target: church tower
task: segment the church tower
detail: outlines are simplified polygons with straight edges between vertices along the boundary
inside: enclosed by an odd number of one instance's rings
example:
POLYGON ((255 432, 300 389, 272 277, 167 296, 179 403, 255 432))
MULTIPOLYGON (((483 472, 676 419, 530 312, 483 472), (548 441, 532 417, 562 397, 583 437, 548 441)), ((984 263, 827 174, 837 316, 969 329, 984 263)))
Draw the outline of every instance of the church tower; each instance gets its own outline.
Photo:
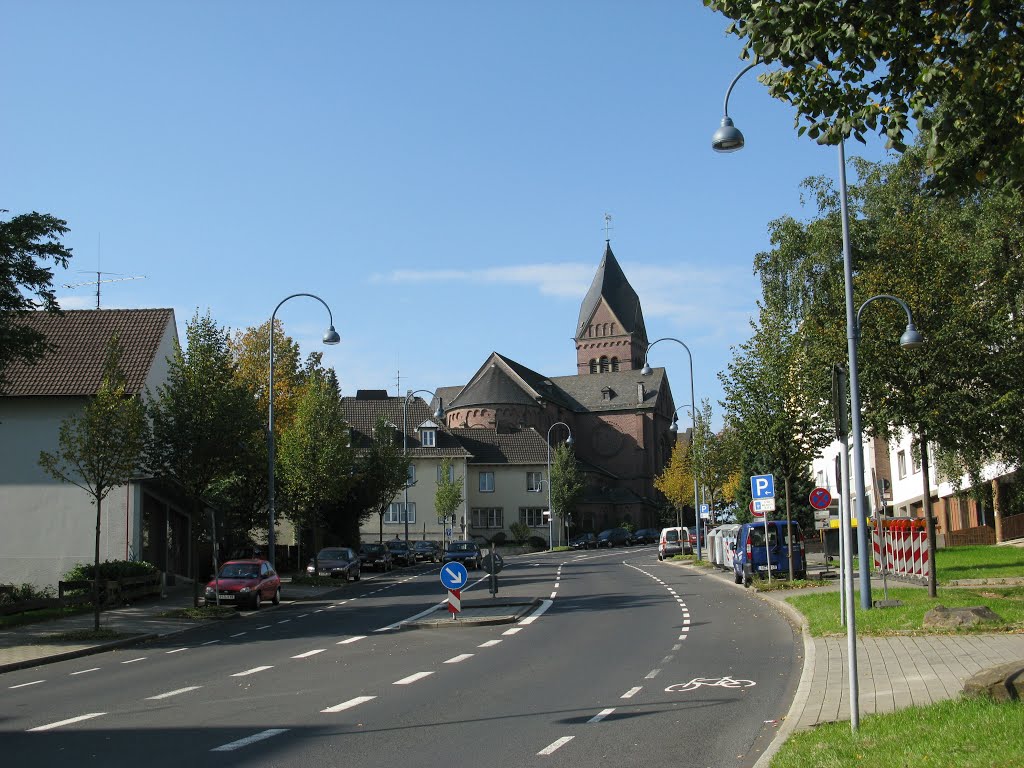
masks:
POLYGON ((592 284, 583 301, 574 338, 577 354, 577 374, 582 375, 614 371, 638 370, 643 367, 648 340, 638 296, 627 280, 610 247, 610 241, 606 241, 605 252, 592 284))

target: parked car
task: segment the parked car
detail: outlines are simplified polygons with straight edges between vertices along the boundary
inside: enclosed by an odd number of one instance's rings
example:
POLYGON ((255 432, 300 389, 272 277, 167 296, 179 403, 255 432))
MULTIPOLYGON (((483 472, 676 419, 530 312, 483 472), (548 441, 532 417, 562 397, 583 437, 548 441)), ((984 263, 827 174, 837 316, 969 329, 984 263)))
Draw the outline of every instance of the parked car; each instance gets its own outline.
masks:
POLYGON ((362 568, 378 570, 382 572, 393 570, 393 561, 391 553, 388 547, 382 543, 364 543, 360 549, 359 556, 362 568))
POLYGON ((271 600, 275 606, 281 602, 281 579, 268 561, 260 559, 229 560, 222 565, 216 579, 209 581, 205 589, 206 605, 212 605, 219 600, 221 604, 247 605, 255 609, 259 608, 264 600, 271 600))
POLYGON ((391 540, 387 545, 394 563, 406 566, 414 565, 416 562, 416 558, 415 554, 410 546, 407 542, 399 540, 391 540))
POLYGON ((580 534, 569 540, 569 546, 574 549, 585 549, 598 548, 597 536, 591 532, 580 534))
MULTIPOLYGON (((687 529, 689 541, 693 550, 696 551, 698 544, 698 528, 695 526, 689 526, 687 529)), ((700 548, 703 549, 706 545, 705 532, 702 525, 699 532, 700 542, 700 548)))
POLYGON ((453 541, 448 546, 442 558, 443 562, 461 562, 468 568, 479 570, 482 565, 483 556, 479 547, 475 542, 469 541, 453 541))
POLYGON ((597 546, 602 547, 631 546, 633 542, 632 536, 629 531, 623 528, 613 528, 600 532, 597 537, 597 546))
POLYGON ((414 543, 412 549, 417 561, 431 562, 434 563, 440 562, 441 556, 441 552, 439 546, 435 543, 431 541, 419 541, 414 543))
POLYGON ((678 555, 687 554, 692 554, 692 549, 688 537, 683 528, 677 527, 664 527, 660 533, 658 544, 658 559, 661 560, 678 555))
POLYGON ((352 580, 359 581, 361 576, 361 559, 354 549, 344 547, 331 547, 320 550, 315 560, 311 559, 306 568, 307 574, 314 575, 329 576, 333 578, 342 578, 346 581, 352 580))
POLYGON ((636 530, 633 534, 633 539, 635 544, 653 544, 659 541, 659 533, 658 529, 648 528, 636 530))
MULTIPOLYGON (((778 578, 789 577, 789 549, 787 544, 786 525, 785 521, 768 521, 766 539, 766 522, 744 523, 740 528, 735 544, 731 545, 733 553, 733 568, 735 583, 750 586, 755 575, 760 578, 767 577, 770 562, 772 576, 778 578)), ((793 544, 793 568, 795 578, 806 579, 806 566, 804 537, 796 523, 792 523, 791 533, 793 544)))

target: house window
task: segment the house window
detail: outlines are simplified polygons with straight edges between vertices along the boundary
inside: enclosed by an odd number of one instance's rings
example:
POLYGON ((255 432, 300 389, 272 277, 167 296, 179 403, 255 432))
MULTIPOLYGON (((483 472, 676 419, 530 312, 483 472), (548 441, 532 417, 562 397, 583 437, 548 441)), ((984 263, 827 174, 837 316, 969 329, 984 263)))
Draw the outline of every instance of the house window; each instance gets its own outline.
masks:
POLYGON ((503 508, 474 508, 471 510, 472 516, 472 526, 477 529, 488 528, 503 528, 503 508))
POLYGON ((818 471, 816 475, 816 485, 819 487, 824 487, 825 483, 824 471, 818 471))
POLYGON ((479 483, 478 487, 480 492, 485 493, 494 492, 494 472, 479 472, 479 483))
POLYGON ((899 479, 905 478, 907 474, 906 459, 906 452, 902 450, 897 453, 897 474, 899 479))
POLYGON ((921 458, 919 453, 915 454, 912 453, 912 461, 913 471, 915 474, 921 472, 921 458))
POLYGON ((542 527, 547 525, 543 518, 543 508, 539 507, 521 507, 519 510, 519 521, 524 524, 530 527, 542 527))
POLYGON ((430 429, 425 429, 421 431, 421 443, 422 447, 435 447, 436 443, 436 430, 430 429))
POLYGON ((542 488, 542 472, 527 472, 527 485, 526 490, 529 492, 540 492, 542 488))
POLYGON ((416 484, 416 468, 414 464, 410 463, 407 474, 407 485, 412 486, 416 484))
MULTIPOLYGON (((453 465, 449 463, 448 470, 448 478, 449 482, 454 482, 455 476, 455 470, 453 465)), ((439 484, 442 480, 442 466, 438 465, 436 472, 437 476, 437 481, 439 484)))
MULTIPOLYGON (((385 514, 384 521, 385 524, 403 524, 406 522, 405 517, 402 513, 404 505, 402 502, 393 502, 385 514)), ((415 524, 415 510, 416 506, 415 502, 409 502, 408 506, 409 514, 409 518, 408 523, 415 524)))

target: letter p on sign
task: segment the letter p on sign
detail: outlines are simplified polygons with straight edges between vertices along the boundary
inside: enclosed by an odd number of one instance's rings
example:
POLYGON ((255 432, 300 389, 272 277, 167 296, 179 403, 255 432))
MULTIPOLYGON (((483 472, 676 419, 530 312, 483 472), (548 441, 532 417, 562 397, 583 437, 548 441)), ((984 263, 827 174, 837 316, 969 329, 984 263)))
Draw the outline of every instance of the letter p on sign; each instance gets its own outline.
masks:
POLYGON ((774 498, 774 478, 772 474, 751 477, 751 488, 752 498, 756 500, 759 499, 774 498))

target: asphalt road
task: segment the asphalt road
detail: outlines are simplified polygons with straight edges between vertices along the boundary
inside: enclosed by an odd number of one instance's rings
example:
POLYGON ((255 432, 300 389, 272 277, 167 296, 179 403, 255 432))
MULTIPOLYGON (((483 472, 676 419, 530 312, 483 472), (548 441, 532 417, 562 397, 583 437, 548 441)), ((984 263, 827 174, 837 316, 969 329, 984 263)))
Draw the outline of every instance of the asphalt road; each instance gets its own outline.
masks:
MULTIPOLYGON (((425 629, 392 629, 443 599, 436 565, 399 570, 348 585, 332 599, 284 605, 145 645, 2 675, 0 724, 3 764, 12 768, 77 765, 130 766, 509 766, 513 765, 746 766, 756 761, 788 708, 800 671, 797 637, 783 617, 749 594, 690 570, 658 562, 653 547, 537 555, 506 560, 499 597, 539 597, 544 602, 516 624, 425 629)), ((489 600, 485 583, 471 585, 462 600, 489 600)))

